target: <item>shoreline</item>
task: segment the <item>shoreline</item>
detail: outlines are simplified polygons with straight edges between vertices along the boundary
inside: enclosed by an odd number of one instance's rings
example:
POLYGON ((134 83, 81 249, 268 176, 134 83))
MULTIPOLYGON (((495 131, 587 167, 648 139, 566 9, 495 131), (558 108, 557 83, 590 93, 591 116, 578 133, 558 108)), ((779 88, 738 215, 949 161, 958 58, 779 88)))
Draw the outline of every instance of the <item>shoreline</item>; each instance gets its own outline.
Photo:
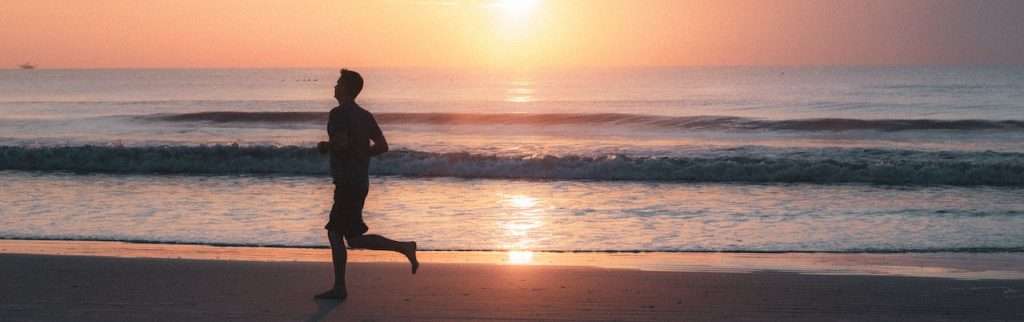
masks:
MULTIPOLYGON (((823 250, 653 250, 631 249, 561 250, 533 250, 529 252, 559 254, 698 254, 702 253, 765 254, 848 254, 852 255, 861 254, 869 255, 886 254, 933 254, 937 253, 954 254, 1015 254, 1019 253, 1024 254, 1024 247, 970 247, 968 248, 945 248, 901 249, 823 250)), ((208 242, 189 242, 124 239, 112 239, 25 237, 0 237, 0 241, 12 241, 29 242, 33 241, 52 242, 118 243, 152 245, 163 245, 238 248, 273 249, 329 249, 328 245, 244 244, 208 242)), ((421 248, 420 251, 431 252, 472 253, 508 252, 516 250, 504 249, 427 249, 421 248)))
MULTIPOLYGON (((421 262, 441 264, 473 264, 519 266, 574 267, 662 272, 710 272, 733 273, 777 272, 811 275, 890 276, 939 278, 969 280, 1024 280, 1024 253, 802 253, 670 252, 617 252, 611 253, 589 252, 493 251, 420 251, 421 262)), ((174 259, 267 262, 309 262, 330 263, 330 254, 328 248, 221 246, 182 244, 140 243, 107 241, 77 241, 0 239, 0 254, 108 257, 146 259, 174 259)), ((349 250, 349 261, 355 263, 388 263, 405 262, 403 257, 385 252, 349 250)))
POLYGON ((885 276, 814 275, 772 271, 740 272, 664 272, 568 266, 424 263, 417 275, 409 274, 408 264, 388 262, 354 262, 349 265, 348 284, 349 298, 343 302, 314 300, 312 296, 328 287, 331 280, 331 264, 324 262, 249 261, 0 254, 0 316, 12 321, 100 321, 123 320, 167 321, 350 321, 522 321, 526 320, 597 321, 668 321, 691 320, 752 321, 778 320, 799 321, 854 320, 915 321, 1000 321, 1024 319, 1020 306, 1024 303, 1024 280, 974 280, 885 276))

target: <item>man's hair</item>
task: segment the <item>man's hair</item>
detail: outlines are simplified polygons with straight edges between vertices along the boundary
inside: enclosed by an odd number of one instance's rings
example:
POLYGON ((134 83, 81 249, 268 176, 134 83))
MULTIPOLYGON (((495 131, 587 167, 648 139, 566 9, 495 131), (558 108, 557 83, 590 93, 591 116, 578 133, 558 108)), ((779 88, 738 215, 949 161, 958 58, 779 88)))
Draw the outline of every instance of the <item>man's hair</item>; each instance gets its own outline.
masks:
POLYGON ((345 69, 340 70, 340 76, 338 80, 338 85, 345 84, 345 88, 354 98, 358 96, 362 89, 364 83, 363 79, 359 73, 351 70, 345 69))

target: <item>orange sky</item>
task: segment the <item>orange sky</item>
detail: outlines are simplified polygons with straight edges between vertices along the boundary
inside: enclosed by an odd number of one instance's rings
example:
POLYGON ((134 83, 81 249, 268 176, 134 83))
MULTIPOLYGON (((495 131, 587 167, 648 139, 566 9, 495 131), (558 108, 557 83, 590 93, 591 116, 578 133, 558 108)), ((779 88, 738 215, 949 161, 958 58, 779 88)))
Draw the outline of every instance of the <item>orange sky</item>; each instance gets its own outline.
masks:
POLYGON ((383 0, 370 1, 310 0, 283 1, 273 0, 7 0, 0 3, 0 67, 12 67, 27 60, 48 68, 151 67, 264 67, 405 66, 444 67, 740 65, 1024 64, 1024 0, 709 0, 519 0, 383 0))

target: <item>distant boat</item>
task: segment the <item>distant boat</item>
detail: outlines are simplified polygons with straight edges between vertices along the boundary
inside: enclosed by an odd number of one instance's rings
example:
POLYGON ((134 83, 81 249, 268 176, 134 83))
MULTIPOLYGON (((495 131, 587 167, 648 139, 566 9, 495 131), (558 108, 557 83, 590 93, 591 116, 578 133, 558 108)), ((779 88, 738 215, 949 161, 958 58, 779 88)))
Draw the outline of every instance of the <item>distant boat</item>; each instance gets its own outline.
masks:
POLYGON ((25 63, 20 65, 19 66, 20 69, 29 70, 34 69, 37 67, 29 63, 25 63))

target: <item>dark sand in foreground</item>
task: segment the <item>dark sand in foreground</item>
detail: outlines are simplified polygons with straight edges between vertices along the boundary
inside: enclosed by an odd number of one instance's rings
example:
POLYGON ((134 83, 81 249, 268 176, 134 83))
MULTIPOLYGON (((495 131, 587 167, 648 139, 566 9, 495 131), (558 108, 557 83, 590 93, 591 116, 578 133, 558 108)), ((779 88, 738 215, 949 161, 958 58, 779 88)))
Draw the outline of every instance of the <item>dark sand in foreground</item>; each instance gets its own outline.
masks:
POLYGON ((2 254, 0 258, 0 321, 40 320, 107 321, 117 320, 208 321, 304 320, 353 321, 466 320, 821 320, 1024 320, 1024 280, 996 280, 970 281, 935 278, 806 275, 768 272, 742 273, 656 272, 577 267, 527 266, 426 263, 417 276, 410 275, 406 263, 353 263, 350 267, 349 287, 350 297, 346 302, 316 301, 311 297, 331 282, 330 263, 180 260, 2 254))

